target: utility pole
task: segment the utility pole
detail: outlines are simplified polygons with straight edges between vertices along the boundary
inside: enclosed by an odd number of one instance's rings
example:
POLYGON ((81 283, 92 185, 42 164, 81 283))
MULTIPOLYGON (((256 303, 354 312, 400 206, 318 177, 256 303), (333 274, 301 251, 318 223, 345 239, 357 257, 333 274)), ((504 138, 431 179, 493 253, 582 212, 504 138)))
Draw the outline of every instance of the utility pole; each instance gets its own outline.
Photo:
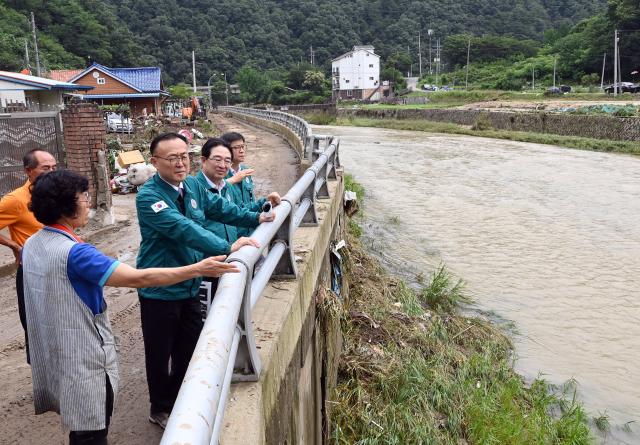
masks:
POLYGON ((431 37, 433 33, 433 31, 432 29, 428 29, 429 43, 429 73, 431 76, 432 72, 432 46, 431 37))
POLYGON ((418 39, 418 46, 419 64, 419 73, 420 79, 422 76, 422 68, 421 49, 421 34, 419 30, 418 39))
POLYGON ((226 106, 230 105, 229 104, 229 98, 228 93, 229 87, 228 89, 228 84, 226 76, 226 73, 223 73, 223 75, 225 83, 225 88, 226 106))
POLYGON ((601 90, 603 90, 604 82, 605 69, 606 59, 606 51, 603 56, 602 72, 601 79, 601 90))
POLYGON ((193 91, 195 94, 197 90, 196 85, 196 78, 195 59, 195 51, 192 51, 192 67, 193 87, 193 91))
POLYGON ((614 34, 614 79, 613 88, 614 96, 617 96, 618 88, 618 84, 617 80, 618 76, 618 40, 617 33, 618 33, 617 29, 615 29, 614 34))
POLYGON ((29 57, 28 46, 28 41, 26 38, 24 42, 25 50, 25 60, 26 68, 29 72, 30 75, 31 73, 31 69, 29 57))
POLYGON ((535 68, 532 68, 532 91, 535 91, 535 68))
POLYGON ((554 62, 553 79, 553 86, 555 89, 556 83, 556 70, 557 58, 554 58, 554 62))
POLYGON ((310 61, 311 65, 314 65, 314 52, 312 44, 310 47, 310 61))
POLYGON ((469 71, 470 55, 470 51, 471 37, 469 37, 468 42, 467 56, 466 67, 465 87, 465 90, 468 90, 468 77, 469 71))
POLYGON ((438 85, 438 79, 440 64, 440 40, 438 37, 436 45, 436 60, 435 58, 436 64, 436 85, 438 85))
POLYGON ((35 53, 36 61, 36 68, 37 76, 41 76, 40 60, 36 34, 36 30, 34 14, 35 13, 31 12, 31 16, 32 32, 34 44, 35 53))

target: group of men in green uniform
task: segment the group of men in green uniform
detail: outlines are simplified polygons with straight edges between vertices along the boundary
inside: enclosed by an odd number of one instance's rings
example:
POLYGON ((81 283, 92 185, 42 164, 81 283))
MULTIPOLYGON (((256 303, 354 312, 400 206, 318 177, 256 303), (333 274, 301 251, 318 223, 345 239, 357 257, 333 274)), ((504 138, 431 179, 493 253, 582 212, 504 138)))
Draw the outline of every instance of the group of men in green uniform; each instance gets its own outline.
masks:
MULTIPOLYGON (((141 187, 136 198, 136 205, 142 240, 137 260, 137 268, 184 266, 195 263, 208 256, 227 255, 246 245, 258 246, 256 241, 247 237, 259 223, 273 220, 273 214, 260 211, 267 200, 274 206, 280 204, 280 196, 273 192, 265 199, 255 200, 251 175, 254 171, 244 166, 246 143, 244 137, 238 133, 230 133, 206 141, 201 150, 202 170, 195 176, 189 175, 190 160, 186 138, 176 133, 168 133, 157 136, 150 144, 151 161, 158 173, 141 187)), ((164 429, 203 325, 199 298, 200 278, 182 282, 168 287, 144 288, 139 290, 142 329, 145 348, 145 361, 151 406, 149 420, 164 429)))

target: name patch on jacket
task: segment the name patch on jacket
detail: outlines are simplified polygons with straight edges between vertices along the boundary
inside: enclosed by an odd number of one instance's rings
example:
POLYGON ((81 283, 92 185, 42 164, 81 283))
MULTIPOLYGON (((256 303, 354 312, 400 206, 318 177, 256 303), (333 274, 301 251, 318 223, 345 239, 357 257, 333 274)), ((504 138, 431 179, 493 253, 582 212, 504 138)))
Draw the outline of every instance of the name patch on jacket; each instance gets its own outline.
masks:
POLYGON ((170 207, 163 201, 159 201, 151 205, 152 210, 156 213, 157 213, 164 209, 170 207))

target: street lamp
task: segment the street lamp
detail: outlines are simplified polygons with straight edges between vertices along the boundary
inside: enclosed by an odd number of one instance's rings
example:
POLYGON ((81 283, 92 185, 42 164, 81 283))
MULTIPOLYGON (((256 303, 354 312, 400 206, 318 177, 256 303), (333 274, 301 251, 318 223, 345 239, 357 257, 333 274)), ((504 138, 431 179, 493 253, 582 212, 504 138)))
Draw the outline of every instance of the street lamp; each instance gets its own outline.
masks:
POLYGON ((211 89, 210 82, 213 77, 215 77, 222 76, 224 80, 225 84, 225 91, 226 103, 227 107, 229 105, 228 90, 228 85, 226 75, 226 73, 215 73, 210 76, 210 77, 207 84, 209 92, 210 101, 211 105, 213 103, 211 89))

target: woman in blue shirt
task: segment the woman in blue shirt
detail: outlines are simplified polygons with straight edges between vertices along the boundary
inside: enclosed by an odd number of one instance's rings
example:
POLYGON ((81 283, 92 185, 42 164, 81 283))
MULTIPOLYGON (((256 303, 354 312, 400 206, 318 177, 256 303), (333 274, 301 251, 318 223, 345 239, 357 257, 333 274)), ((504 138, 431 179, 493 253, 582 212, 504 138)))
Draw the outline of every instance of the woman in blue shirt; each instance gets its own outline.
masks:
POLYGON ((33 394, 36 414, 52 411, 59 413, 64 429, 69 431, 70 444, 106 444, 108 428, 118 387, 118 373, 115 341, 107 313, 107 306, 102 290, 105 285, 134 288, 169 285, 202 276, 219 276, 224 273, 239 271, 235 266, 221 262, 225 256, 213 257, 184 267, 136 269, 103 254, 93 246, 82 241, 74 231, 88 222, 90 203, 87 178, 68 170, 63 170, 42 175, 33 183, 31 209, 44 228, 27 240, 22 253, 27 323, 30 341, 33 394))

